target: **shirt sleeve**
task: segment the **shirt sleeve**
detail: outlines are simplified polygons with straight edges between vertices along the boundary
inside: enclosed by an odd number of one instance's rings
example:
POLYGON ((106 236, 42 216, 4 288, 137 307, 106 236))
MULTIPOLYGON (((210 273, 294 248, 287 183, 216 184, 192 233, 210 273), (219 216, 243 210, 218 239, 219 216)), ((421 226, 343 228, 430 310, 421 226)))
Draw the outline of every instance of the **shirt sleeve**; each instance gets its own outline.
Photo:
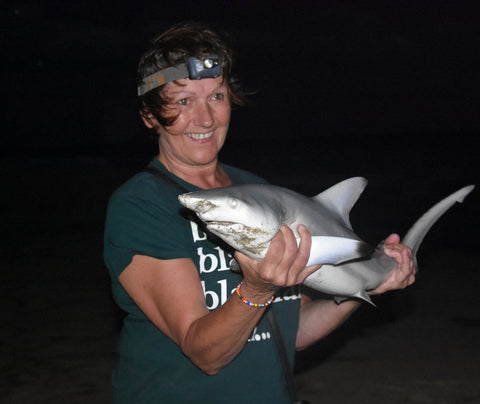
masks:
POLYGON ((145 255, 160 259, 172 259, 189 257, 189 249, 184 229, 186 221, 179 212, 181 207, 175 195, 158 189, 157 183, 144 181, 140 189, 128 190, 128 192, 119 192, 113 195, 108 206, 104 245, 104 254, 107 265, 114 276, 118 277, 130 263, 134 255, 145 255))

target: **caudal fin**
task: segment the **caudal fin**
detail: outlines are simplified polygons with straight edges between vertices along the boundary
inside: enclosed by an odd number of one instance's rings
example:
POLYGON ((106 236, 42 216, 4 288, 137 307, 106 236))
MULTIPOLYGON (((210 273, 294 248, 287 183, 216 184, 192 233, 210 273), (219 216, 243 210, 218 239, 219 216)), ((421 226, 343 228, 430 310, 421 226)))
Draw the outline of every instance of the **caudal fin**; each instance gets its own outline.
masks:
POLYGON ((412 249, 414 258, 416 261, 416 253, 425 236, 430 229, 443 214, 452 206, 457 202, 463 202, 464 198, 475 188, 474 184, 463 188, 457 191, 439 202, 427 211, 424 215, 419 218, 406 234, 402 241, 402 243, 408 246, 412 249))

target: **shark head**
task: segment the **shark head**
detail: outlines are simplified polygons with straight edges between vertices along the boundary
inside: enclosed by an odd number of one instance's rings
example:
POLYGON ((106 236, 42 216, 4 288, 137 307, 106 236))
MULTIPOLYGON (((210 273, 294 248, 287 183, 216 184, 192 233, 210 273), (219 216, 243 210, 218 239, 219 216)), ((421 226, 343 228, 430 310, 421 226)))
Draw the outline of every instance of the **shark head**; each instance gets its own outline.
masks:
POLYGON ((179 195, 179 200, 182 205, 195 212, 201 221, 205 223, 208 230, 225 241, 234 248, 254 258, 263 258, 270 241, 280 229, 281 223, 281 218, 275 208, 277 204, 274 198, 266 204, 264 194, 261 199, 255 197, 255 192, 251 192, 254 186, 246 185, 239 185, 226 188, 221 188, 200 191, 179 195))

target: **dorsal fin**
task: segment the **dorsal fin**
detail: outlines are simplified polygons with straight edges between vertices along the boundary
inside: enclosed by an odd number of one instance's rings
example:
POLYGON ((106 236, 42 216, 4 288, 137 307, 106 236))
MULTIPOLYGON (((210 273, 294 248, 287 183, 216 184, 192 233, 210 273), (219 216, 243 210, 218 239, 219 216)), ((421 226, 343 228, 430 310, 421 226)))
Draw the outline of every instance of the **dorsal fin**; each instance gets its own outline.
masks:
POLYGON ((368 181, 362 177, 354 177, 343 181, 335 185, 320 193, 312 199, 320 203, 321 203, 333 212, 337 212, 344 222, 347 227, 352 230, 349 217, 350 210, 356 202, 366 186, 368 181))

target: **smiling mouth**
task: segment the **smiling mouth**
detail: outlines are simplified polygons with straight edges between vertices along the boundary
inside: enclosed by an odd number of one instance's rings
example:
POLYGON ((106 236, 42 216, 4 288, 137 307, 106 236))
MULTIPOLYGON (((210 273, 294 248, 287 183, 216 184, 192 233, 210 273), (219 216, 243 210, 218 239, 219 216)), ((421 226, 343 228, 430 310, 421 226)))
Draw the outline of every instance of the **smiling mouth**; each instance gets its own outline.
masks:
POLYGON ((214 133, 212 130, 211 132, 205 133, 187 133, 186 135, 190 138, 194 139, 195 140, 202 140, 210 138, 213 134, 214 133))

